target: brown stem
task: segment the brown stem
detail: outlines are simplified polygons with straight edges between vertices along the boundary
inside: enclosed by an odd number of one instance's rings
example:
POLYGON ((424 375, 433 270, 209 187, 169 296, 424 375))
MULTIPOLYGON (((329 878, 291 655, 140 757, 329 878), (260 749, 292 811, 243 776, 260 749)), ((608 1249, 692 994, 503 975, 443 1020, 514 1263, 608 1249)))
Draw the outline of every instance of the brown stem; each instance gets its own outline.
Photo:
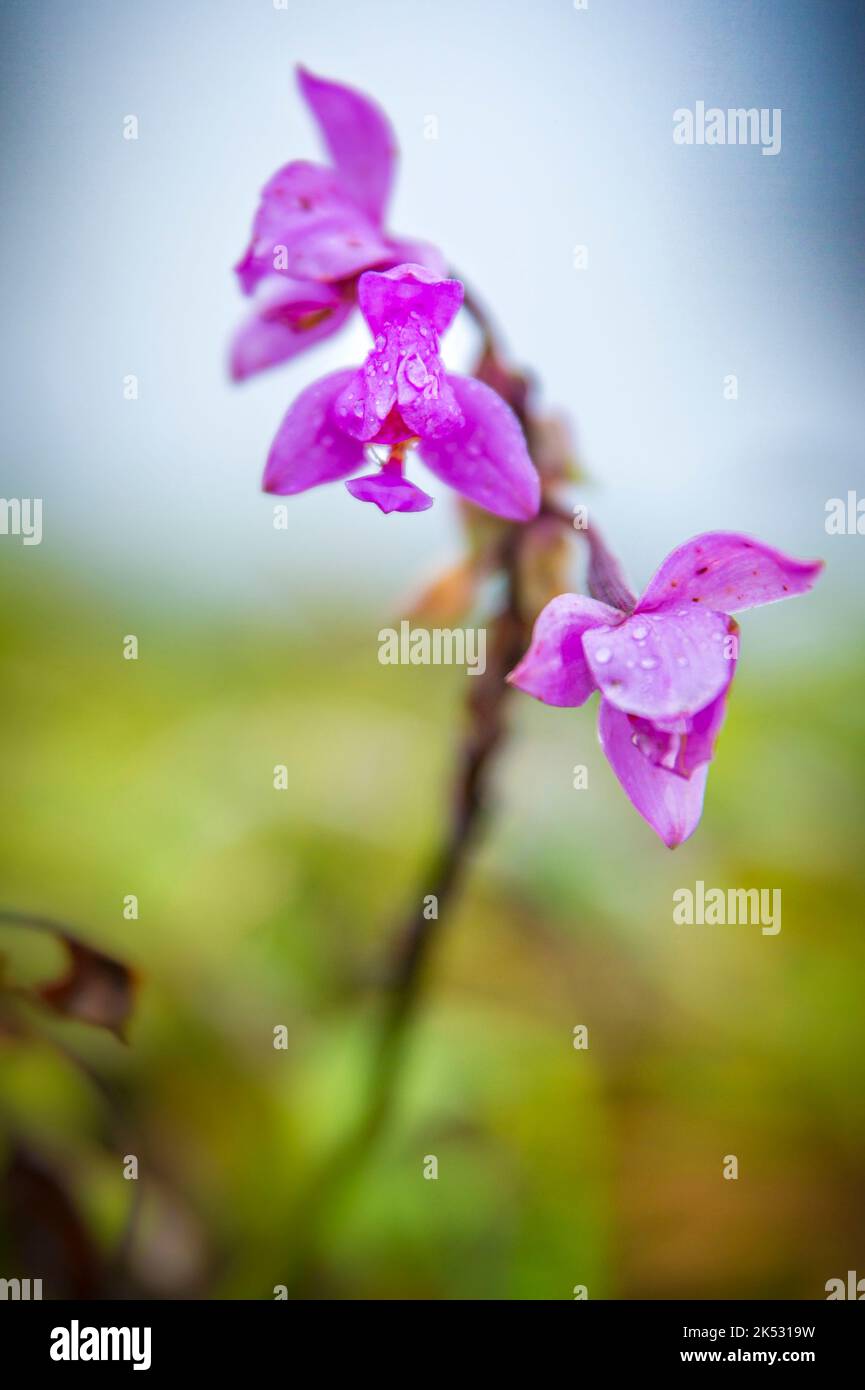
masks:
POLYGON ((492 641, 486 668, 470 686, 467 727, 459 752, 449 828, 423 882, 423 890, 398 936, 389 986, 387 1004, 377 1048, 373 1076, 371 1112, 377 1129, 385 1117, 392 1101, 400 1043, 417 998, 418 989, 434 939, 440 934, 441 913, 454 895, 483 821, 493 760, 506 732, 505 705, 510 690, 504 679, 523 654, 525 635, 518 590, 518 558, 522 532, 518 526, 508 527, 502 546, 501 562, 507 581, 507 603, 492 625, 492 641), (422 902, 431 895, 435 897, 437 917, 426 916, 422 902))
POLYGON ((355 1129, 334 1154, 300 1204, 294 1230, 295 1260, 290 1290, 294 1296, 309 1297, 316 1283, 315 1252, 323 1215, 345 1183, 359 1174, 391 1112, 403 1063, 407 1028, 417 1008, 421 984, 433 947, 441 932, 483 820, 494 759, 506 732, 506 704, 510 689, 504 678, 524 653, 526 634, 519 601, 518 568, 519 548, 526 528, 508 525, 502 543, 501 564, 507 578, 507 603, 492 624, 486 669, 471 683, 466 730, 459 751, 449 825, 443 840, 420 884, 416 902, 399 930, 392 958, 385 1005, 376 1042, 367 1098, 355 1129), (437 917, 424 915, 424 899, 433 894, 437 904, 437 917))
MULTIPOLYGON (((494 324, 492 317, 482 301, 463 279, 463 306, 473 319, 482 333, 485 346, 501 352, 502 347, 499 333, 494 324)), ((461 278, 455 272, 451 272, 457 278, 461 278)))

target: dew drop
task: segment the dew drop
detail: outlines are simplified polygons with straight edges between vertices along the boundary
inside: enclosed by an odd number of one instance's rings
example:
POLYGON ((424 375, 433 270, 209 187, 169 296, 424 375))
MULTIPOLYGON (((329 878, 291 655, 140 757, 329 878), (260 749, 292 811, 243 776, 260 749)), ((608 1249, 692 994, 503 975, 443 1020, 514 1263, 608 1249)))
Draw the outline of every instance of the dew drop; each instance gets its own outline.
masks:
POLYGON ((603 647, 598 649, 595 655, 596 661, 600 664, 606 664, 610 661, 612 654, 610 649, 606 647, 603 647))
POLYGON ((423 387, 429 379, 429 374, 426 367, 419 355, 416 354, 410 358, 406 364, 405 371, 406 376, 411 384, 419 389, 423 387))
POLYGON ((648 628, 643 625, 638 625, 633 628, 631 634, 634 640, 638 642, 644 641, 648 635, 648 628))
POLYGON ((653 657, 645 657, 641 659, 640 664, 641 669, 648 671, 654 669, 658 664, 657 659, 653 657))

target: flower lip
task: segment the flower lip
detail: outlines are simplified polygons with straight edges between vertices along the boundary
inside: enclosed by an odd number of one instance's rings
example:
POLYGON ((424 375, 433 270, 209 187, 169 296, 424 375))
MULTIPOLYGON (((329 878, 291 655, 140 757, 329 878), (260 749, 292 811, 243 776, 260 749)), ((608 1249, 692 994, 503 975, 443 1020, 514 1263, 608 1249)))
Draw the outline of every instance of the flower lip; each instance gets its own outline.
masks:
POLYGON ((415 435, 431 439, 452 435, 465 421, 439 355, 439 331, 446 329, 462 300, 463 289, 460 281, 439 279, 418 266, 408 264, 387 272, 365 272, 359 283, 359 303, 375 339, 373 347, 336 405, 341 428, 361 441, 384 443, 415 435))
POLYGON ((404 325, 411 319, 418 321, 420 336, 426 336, 431 331, 440 336, 447 330, 463 302, 464 290, 460 280, 436 276, 420 265, 407 263, 385 271, 367 270, 360 277, 358 283, 358 303, 373 335, 378 335, 389 325, 404 325))
POLYGON ((404 476, 399 466, 386 465, 376 474, 369 474, 347 481, 345 485, 351 495, 359 500, 374 503, 385 515, 394 512, 417 512, 429 509, 433 504, 433 498, 404 476))

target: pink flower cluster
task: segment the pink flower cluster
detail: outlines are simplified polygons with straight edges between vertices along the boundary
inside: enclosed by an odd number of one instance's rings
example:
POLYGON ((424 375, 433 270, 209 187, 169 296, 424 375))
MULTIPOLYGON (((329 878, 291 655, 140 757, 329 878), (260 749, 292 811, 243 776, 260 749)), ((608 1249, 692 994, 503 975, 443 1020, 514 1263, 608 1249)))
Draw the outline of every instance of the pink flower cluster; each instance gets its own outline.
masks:
MULTIPOLYGON (((264 187, 247 250, 236 269, 243 291, 253 299, 253 312, 232 341, 231 370, 237 380, 287 360, 337 332, 358 305, 373 341, 364 363, 332 374, 306 387, 285 415, 271 447, 264 476, 265 490, 287 496, 342 478, 352 496, 388 512, 423 512, 434 499, 406 476, 406 455, 414 448, 429 471, 479 507, 511 522, 530 522, 541 508, 541 486, 516 414, 485 382, 445 371, 439 343, 463 303, 463 288, 433 246, 389 235, 383 222, 395 171, 396 148, 389 122, 376 105, 358 92, 299 70, 300 89, 322 132, 332 162, 326 167, 298 161, 282 167, 264 187), (378 463, 374 471, 358 474, 369 454, 378 463)), ((667 557, 639 600, 623 597, 619 608, 582 595, 560 594, 540 612, 527 653, 508 678, 514 686, 553 706, 577 706, 599 692, 599 735, 606 757, 635 808, 670 848, 692 835, 701 815, 706 780, 725 713, 738 655, 738 629, 730 613, 808 592, 822 568, 821 562, 799 562, 745 535, 715 531, 690 540, 667 557)))
POLYGON ((320 126, 333 162, 329 168, 296 161, 279 170, 263 189, 248 248, 236 269, 243 291, 255 296, 253 315, 234 338, 230 362, 236 380, 286 360, 338 331, 358 303, 374 341, 363 367, 335 373, 310 385, 289 409, 277 433, 265 469, 264 489, 285 496, 356 474, 373 448, 387 451, 377 471, 349 481, 346 486, 356 499, 376 504, 383 512, 417 512, 431 507, 433 499, 405 476, 406 452, 414 447, 431 472, 480 507, 509 520, 528 520, 539 512, 541 488, 518 421, 510 407, 484 382, 446 373, 439 354, 440 340, 462 304, 463 285, 446 276, 441 256, 433 247, 390 237, 382 223, 395 169, 396 147, 387 119, 365 96, 300 70, 301 90, 320 126))

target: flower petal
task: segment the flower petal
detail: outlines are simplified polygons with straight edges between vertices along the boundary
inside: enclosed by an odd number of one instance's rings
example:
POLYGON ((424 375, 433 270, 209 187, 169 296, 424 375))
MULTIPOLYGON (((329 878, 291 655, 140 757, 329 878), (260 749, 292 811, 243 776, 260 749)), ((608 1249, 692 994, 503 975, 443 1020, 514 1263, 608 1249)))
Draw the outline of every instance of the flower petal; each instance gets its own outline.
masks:
POLYGON ((358 302, 373 335, 380 335, 388 326, 406 324, 410 318, 417 322, 419 334, 426 336, 432 331, 439 336, 449 327, 463 300, 463 284, 458 280, 441 278, 418 264, 402 264, 384 272, 369 270, 361 276, 358 285, 358 302))
POLYGON ((428 440, 451 435, 463 422, 463 416, 439 356, 436 352, 422 354, 418 351, 401 356, 396 378, 397 404, 400 416, 413 434, 428 440))
POLYGON ((696 714, 727 688, 734 672, 737 643, 731 639, 737 627, 726 615, 700 609, 658 614, 634 614, 615 627, 593 629, 584 636, 584 649, 589 667, 604 696, 618 709, 652 720, 668 720, 696 714))
POLYGON ((397 147, 391 126, 381 109, 366 96, 344 85, 317 77, 302 67, 297 68, 297 77, 302 94, 319 125, 332 159, 346 186, 358 204, 377 224, 381 226, 395 171, 397 147))
MULTIPOLYGON (((380 361, 382 354, 371 353, 363 367, 350 373, 345 388, 336 404, 336 412, 343 430, 364 443, 374 441, 385 442, 379 438, 385 423, 391 417, 396 398, 394 361, 380 361)), ((397 435, 404 424, 400 418, 398 422, 392 418, 388 423, 395 426, 397 435)), ((404 433, 407 437, 410 433, 406 427, 404 433)))
POLYGON ((263 284, 256 309, 235 333, 230 350, 231 376, 239 382, 257 372, 290 359, 336 332, 350 315, 354 306, 349 297, 342 297, 332 286, 274 276, 263 284))
POLYGON ((262 191, 260 203, 254 219, 250 245, 235 269, 245 293, 251 293, 264 278, 278 272, 297 279, 337 280, 355 275, 371 266, 390 263, 392 253, 375 225, 354 200, 336 172, 308 162, 295 161, 278 170, 262 191))
POLYGON ((597 687, 584 655, 583 636, 590 627, 615 623, 616 610, 583 595, 563 594, 548 603, 536 620, 529 649, 519 664, 507 677, 509 683, 549 705, 571 707, 582 705, 597 687))
POLYGON ((433 473, 480 507, 506 519, 524 521, 537 515, 540 505, 540 485, 538 475, 530 459, 521 427, 515 414, 493 390, 475 379, 449 374, 447 378, 464 418, 463 424, 446 438, 420 441, 419 453, 433 473))
POLYGON ((345 485, 350 493, 359 500, 374 503, 383 513, 424 511, 432 507, 434 499, 402 475, 384 468, 381 472, 346 481, 345 485))
POLYGON ((666 612, 690 603, 727 614, 807 592, 813 585, 823 566, 823 561, 799 561, 748 536, 731 532, 710 532, 695 537, 673 551, 664 561, 650 582, 635 612, 666 612))
POLYGON ((716 740, 724 721, 729 688, 697 714, 674 721, 653 722, 634 715, 629 716, 637 747, 652 763, 685 778, 691 777, 697 768, 712 760, 716 740))
POLYGON ((690 778, 683 777, 651 762, 634 742, 636 734, 630 717, 602 699, 599 712, 599 736, 602 748, 613 770, 634 807, 671 849, 693 834, 700 819, 709 764, 705 763, 696 769, 690 778))
POLYGON ((391 255, 393 266, 408 264, 419 266, 437 278, 446 279, 448 272, 448 263, 439 249, 430 243, 410 238, 387 237, 387 241, 391 255))
POLYGON ((273 442, 267 462, 263 484, 265 491, 281 495, 294 495, 317 485, 344 477, 363 463, 364 445, 340 431, 334 412, 335 400, 353 374, 352 368, 334 373, 315 382, 298 397, 285 416, 273 442))
MULTIPOLYGON (((453 433, 463 422, 463 417, 447 379, 438 350, 438 336, 428 320, 411 310, 402 322, 392 317, 384 320, 363 366, 355 375, 336 407, 345 431, 364 441, 384 442, 383 434, 392 439, 395 425, 404 439, 416 436, 433 438, 453 433)), ((364 277, 361 281, 388 280, 386 276, 364 277)), ((388 293, 392 293, 392 284, 388 281, 388 293)))

